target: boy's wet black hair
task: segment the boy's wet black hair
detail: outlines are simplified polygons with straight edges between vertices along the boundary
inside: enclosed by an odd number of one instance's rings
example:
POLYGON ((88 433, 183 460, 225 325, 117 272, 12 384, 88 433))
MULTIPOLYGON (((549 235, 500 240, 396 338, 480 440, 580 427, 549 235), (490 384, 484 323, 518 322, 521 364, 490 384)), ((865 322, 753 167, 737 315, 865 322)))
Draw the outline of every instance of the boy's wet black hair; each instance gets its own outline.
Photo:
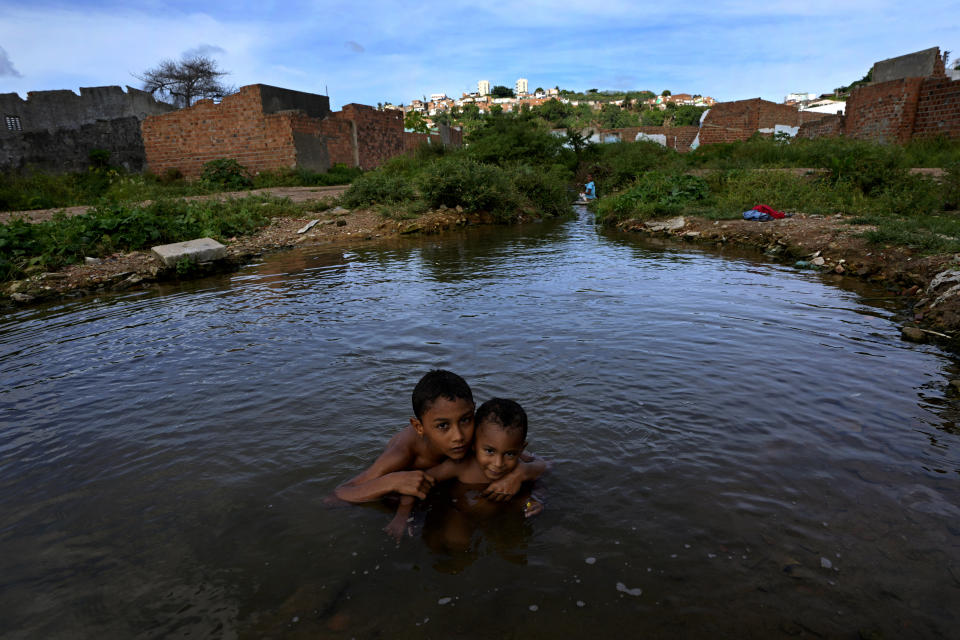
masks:
POLYGON ((475 426, 479 430, 484 422, 490 422, 496 424, 505 430, 520 431, 522 441, 526 441, 528 426, 527 416, 523 408, 516 402, 510 399, 494 398, 485 402, 478 408, 475 418, 475 426))
POLYGON ((465 399, 473 403, 472 391, 464 379, 458 375, 448 371, 436 369, 430 371, 422 377, 413 390, 412 401, 414 414, 418 420, 422 420, 423 415, 438 398, 443 397, 449 400, 465 399))

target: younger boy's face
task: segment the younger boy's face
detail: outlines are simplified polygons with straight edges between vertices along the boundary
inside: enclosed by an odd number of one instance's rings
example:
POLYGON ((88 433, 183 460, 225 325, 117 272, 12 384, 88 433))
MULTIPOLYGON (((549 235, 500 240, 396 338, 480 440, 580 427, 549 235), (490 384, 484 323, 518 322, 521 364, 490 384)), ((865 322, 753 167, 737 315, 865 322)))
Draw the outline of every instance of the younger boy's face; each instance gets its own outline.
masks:
POLYGON ((427 442, 431 449, 452 459, 462 459, 469 450, 469 446, 474 434, 474 403, 465 399, 451 400, 440 396, 424 412, 421 419, 412 418, 411 422, 416 430, 427 442))
POLYGON ((520 456, 526 445, 523 441, 520 432, 514 429, 505 429, 494 423, 485 422, 477 427, 475 446, 476 459, 485 477, 491 481, 498 480, 513 471, 520 462, 520 456))

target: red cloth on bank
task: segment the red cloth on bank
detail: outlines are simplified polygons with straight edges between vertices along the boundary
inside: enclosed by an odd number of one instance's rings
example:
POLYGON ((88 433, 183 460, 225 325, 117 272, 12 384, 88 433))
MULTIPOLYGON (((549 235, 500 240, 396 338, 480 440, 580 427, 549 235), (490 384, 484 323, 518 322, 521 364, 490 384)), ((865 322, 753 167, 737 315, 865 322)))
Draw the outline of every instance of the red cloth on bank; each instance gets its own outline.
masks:
POLYGON ((765 205, 760 204, 754 207, 753 209, 760 212, 765 213, 776 219, 781 219, 786 217, 785 213, 775 210, 765 205))

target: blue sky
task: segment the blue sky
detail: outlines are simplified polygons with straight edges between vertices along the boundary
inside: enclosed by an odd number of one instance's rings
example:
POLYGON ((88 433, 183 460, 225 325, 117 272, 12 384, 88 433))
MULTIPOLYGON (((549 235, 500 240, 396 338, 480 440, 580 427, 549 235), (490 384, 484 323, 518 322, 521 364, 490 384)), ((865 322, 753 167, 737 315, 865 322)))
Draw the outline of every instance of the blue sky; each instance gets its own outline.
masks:
POLYGON ((259 83, 330 95, 334 109, 351 102, 375 105, 379 102, 407 103, 412 99, 442 91, 452 96, 475 89, 478 79, 509 86, 523 76, 535 87, 665 90, 709 95, 723 101, 760 97, 780 102, 792 91, 823 93, 860 78, 875 61, 935 46, 960 53, 960 2, 933 0, 916 4, 895 0, 735 0, 700 3, 695 2, 600 0, 570 3, 543 0, 418 3, 373 0, 337 1, 184 2, 153 0, 127 2, 79 0, 68 2, 0 0, 0 93, 110 85, 138 85, 133 74, 190 51, 208 52, 230 74, 225 81, 236 86, 259 83))

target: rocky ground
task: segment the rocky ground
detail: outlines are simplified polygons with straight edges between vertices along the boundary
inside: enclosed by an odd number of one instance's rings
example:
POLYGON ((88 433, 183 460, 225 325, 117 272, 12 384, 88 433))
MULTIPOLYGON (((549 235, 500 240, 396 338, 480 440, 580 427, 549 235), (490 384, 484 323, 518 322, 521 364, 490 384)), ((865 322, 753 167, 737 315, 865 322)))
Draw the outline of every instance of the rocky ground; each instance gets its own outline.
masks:
MULTIPOLYGON (((905 307, 914 309, 904 328, 904 338, 920 341, 930 339, 954 342, 955 335, 960 337, 960 256, 915 256, 908 248, 870 245, 860 235, 870 227, 850 225, 842 217, 797 214, 790 218, 765 222, 730 220, 716 221, 691 217, 652 222, 631 221, 621 224, 621 229, 688 242, 722 244, 757 248, 769 255, 809 268, 882 282, 904 298, 905 307)), ((489 223, 489 219, 451 209, 430 211, 415 219, 394 221, 370 210, 349 211, 339 207, 298 217, 277 217, 255 235, 226 240, 228 260, 212 268, 234 268, 265 252, 298 246, 354 243, 414 233, 438 233, 458 226, 489 223), (310 220, 318 221, 308 232, 298 233, 310 220)), ((39 274, 0 286, 0 305, 14 306, 108 290, 118 291, 178 277, 174 269, 166 267, 148 251, 137 251, 70 266, 57 272, 39 274)), ((260 190, 271 195, 290 198, 295 202, 318 201, 339 195, 344 187, 300 187, 260 190)), ((35 221, 49 219, 53 211, 16 213, 35 221)), ((244 196, 251 192, 217 195, 221 198, 244 196)), ((67 213, 83 213, 79 207, 67 213)))

